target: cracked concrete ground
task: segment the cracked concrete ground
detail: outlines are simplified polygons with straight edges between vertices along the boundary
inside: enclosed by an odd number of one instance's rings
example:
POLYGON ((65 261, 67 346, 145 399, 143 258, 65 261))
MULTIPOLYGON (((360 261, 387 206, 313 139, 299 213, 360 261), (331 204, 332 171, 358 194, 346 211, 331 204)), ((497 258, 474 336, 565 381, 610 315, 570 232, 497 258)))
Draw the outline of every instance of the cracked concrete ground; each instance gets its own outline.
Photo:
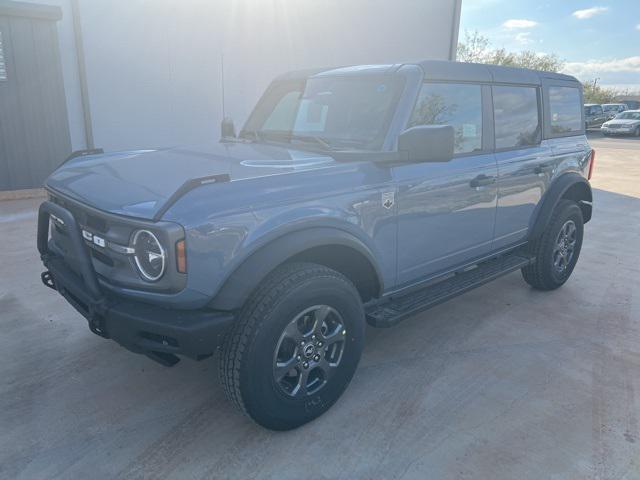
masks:
POLYGON ((640 287, 640 139, 603 139, 594 134, 591 142, 597 149, 594 220, 588 225, 581 259, 571 280, 560 290, 546 294, 530 289, 516 272, 387 330, 368 329, 363 362, 346 394, 325 416, 293 432, 276 433, 263 430, 238 414, 225 400, 216 378, 216 360, 186 361, 169 370, 90 333, 85 322, 58 294, 40 285, 41 267, 35 249, 35 200, 0 202, 0 353, 0 479, 104 478, 337 479, 640 479, 640 287))

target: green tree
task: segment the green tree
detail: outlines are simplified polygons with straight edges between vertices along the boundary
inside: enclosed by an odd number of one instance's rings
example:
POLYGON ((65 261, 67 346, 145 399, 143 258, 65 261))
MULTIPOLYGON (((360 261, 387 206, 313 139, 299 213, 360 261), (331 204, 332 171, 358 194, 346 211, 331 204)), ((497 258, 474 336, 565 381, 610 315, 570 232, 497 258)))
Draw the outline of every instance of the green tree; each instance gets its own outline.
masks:
MULTIPOLYGON (((481 63, 528 68, 538 70, 554 72, 560 72, 564 66, 564 61, 554 54, 542 54, 527 50, 519 52, 510 52, 503 48, 492 49, 489 39, 481 34, 477 30, 472 32, 466 31, 464 41, 459 41, 457 49, 457 59, 461 62, 481 63)), ((614 103, 617 97, 630 93, 598 85, 596 80, 583 82, 585 103, 594 103, 599 104, 614 103)))
POLYGON ((556 54, 541 54, 533 51, 527 50, 519 52, 508 52, 505 48, 495 49, 491 49, 491 44, 487 37, 482 36, 478 31, 471 32, 465 31, 465 40, 458 43, 457 56, 458 61, 490 64, 528 68, 538 70, 557 72, 563 69, 564 63, 556 54))
POLYGON ((597 80, 583 82, 583 94, 585 103, 593 103, 597 104, 614 103, 616 102, 616 97, 630 93, 628 92, 618 91, 618 90, 597 85, 597 80))
POLYGON ((465 40, 458 43, 457 50, 457 60, 461 62, 472 63, 487 63, 490 42, 487 37, 481 36, 477 30, 473 32, 465 31, 465 40))

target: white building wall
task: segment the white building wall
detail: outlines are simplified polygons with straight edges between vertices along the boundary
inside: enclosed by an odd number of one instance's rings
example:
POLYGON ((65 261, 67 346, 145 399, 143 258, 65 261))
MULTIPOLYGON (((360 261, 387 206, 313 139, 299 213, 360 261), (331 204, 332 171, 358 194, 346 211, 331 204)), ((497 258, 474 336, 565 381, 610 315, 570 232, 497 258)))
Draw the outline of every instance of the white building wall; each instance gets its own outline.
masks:
MULTIPOLYGON (((200 142, 219 137, 219 124, 222 117, 221 58, 224 54, 226 98, 226 111, 240 127, 262 92, 274 76, 286 71, 300 68, 375 63, 393 63, 431 58, 448 59, 457 40, 460 0, 77 0, 82 29, 94 144, 107 150, 168 146, 200 142)), ((59 26, 74 149, 84 147, 79 88, 70 0, 48 0, 38 2, 61 5, 64 17, 59 26)))

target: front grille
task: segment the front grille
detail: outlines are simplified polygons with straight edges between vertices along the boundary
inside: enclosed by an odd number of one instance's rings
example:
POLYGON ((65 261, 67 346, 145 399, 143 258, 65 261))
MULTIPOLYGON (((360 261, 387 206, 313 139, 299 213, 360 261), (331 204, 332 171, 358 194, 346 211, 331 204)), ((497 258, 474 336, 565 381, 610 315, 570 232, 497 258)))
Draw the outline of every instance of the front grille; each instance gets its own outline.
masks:
POLYGON ((617 129, 624 128, 625 126, 621 124, 611 124, 607 126, 612 129, 617 129))
POLYGON ((107 224, 105 220, 89 214, 86 214, 86 226, 93 230, 97 231, 104 234, 107 230, 107 224))
POLYGON ((98 251, 94 248, 90 248, 91 252, 91 255, 96 259, 106 265, 112 268, 115 264, 113 260, 102 252, 98 251))
MULTIPOLYGON (((150 291, 175 293, 185 288, 186 276, 177 272, 173 268, 169 269, 159 281, 152 284, 143 280, 136 269, 133 260, 124 253, 116 251, 108 246, 109 244, 118 245, 129 245, 133 232, 139 229, 149 229, 161 236, 160 240, 167 245, 175 245, 178 240, 184 237, 184 230, 180 226, 166 222, 152 223, 146 220, 132 219, 102 211, 50 191, 50 201, 68 210, 74 217, 80 229, 88 232, 83 235, 85 247, 89 249, 91 262, 95 271, 101 282, 109 286, 130 288, 150 291), (95 242, 96 236, 105 242, 104 248, 101 241, 95 242)), ((52 227, 52 242, 63 256, 68 249, 67 245, 71 239, 70 232, 63 227, 60 231, 52 227)), ((167 265, 173 265, 175 261, 170 250, 167 265)), ((75 264, 72 258, 65 258, 66 263, 75 264)), ((71 269, 78 273, 76 265, 70 265, 71 269)))

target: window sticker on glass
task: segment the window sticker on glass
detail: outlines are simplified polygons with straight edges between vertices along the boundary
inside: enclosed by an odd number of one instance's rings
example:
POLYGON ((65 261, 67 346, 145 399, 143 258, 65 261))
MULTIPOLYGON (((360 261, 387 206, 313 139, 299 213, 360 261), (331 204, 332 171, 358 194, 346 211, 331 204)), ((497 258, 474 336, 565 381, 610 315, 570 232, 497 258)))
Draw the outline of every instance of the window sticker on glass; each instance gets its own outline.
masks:
POLYGON ((463 124, 463 137, 466 138, 473 138, 477 136, 477 126, 474 124, 463 124))

